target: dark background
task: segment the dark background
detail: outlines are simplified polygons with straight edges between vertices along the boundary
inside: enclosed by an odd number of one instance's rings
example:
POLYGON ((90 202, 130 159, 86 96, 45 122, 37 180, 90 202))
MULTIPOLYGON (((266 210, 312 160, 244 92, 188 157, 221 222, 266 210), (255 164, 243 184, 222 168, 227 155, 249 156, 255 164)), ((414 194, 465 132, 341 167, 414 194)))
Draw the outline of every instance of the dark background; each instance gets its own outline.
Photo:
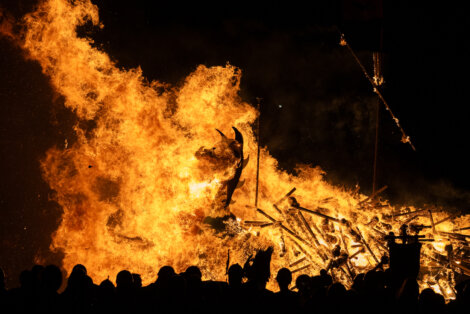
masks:
MULTIPOLYGON (((365 194, 371 192, 375 128, 375 108, 377 100, 370 85, 346 48, 339 45, 339 30, 345 33, 348 41, 368 70, 372 74, 372 51, 382 49, 384 53, 385 97, 418 151, 400 142, 401 134, 382 105, 380 113, 378 172, 377 186, 390 186, 382 195, 394 204, 436 205, 469 213, 469 174, 467 145, 468 125, 467 75, 468 63, 465 12, 456 1, 436 4, 431 1, 382 1, 361 0, 294 2, 246 4, 233 2, 221 3, 174 4, 145 1, 96 0, 104 26, 102 30, 87 24, 79 29, 80 35, 94 38, 96 46, 105 51, 123 68, 141 67, 148 80, 159 80, 178 85, 198 65, 223 65, 229 62, 243 70, 241 95, 245 101, 256 105, 256 96, 261 98, 261 141, 280 162, 281 167, 291 172, 297 163, 319 165, 327 172, 326 180, 352 189, 358 183, 365 194)), ((8 272, 11 286, 21 269, 30 268, 33 262, 60 262, 60 254, 47 253, 51 235, 60 221, 61 208, 49 199, 53 193, 41 178, 39 160, 51 146, 73 140, 74 115, 63 107, 63 100, 51 89, 38 64, 25 59, 20 49, 7 39, 0 36, 0 251, 0 263, 8 272)), ((0 1, 0 8, 17 19, 34 8, 35 1, 0 1)))

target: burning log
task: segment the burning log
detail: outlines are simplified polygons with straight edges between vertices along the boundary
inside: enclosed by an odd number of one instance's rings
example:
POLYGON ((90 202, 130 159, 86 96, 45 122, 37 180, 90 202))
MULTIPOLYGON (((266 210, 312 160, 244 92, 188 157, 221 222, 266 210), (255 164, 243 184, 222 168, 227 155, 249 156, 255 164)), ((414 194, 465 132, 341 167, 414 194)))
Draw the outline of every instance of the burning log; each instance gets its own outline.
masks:
POLYGON ((461 228, 455 229, 452 230, 456 231, 460 231, 469 230, 470 228, 470 226, 461 228))
POLYGON ((396 214, 392 213, 392 214, 394 217, 405 216, 421 212, 428 210, 426 209, 420 209, 418 210, 417 210, 410 212, 396 214))
POLYGON ((341 223, 341 220, 337 218, 332 217, 321 213, 317 211, 315 211, 299 206, 292 206, 295 208, 299 210, 304 211, 317 216, 330 220, 334 222, 341 223))
POLYGON ((261 209, 257 208, 257 211, 270 220, 274 223, 277 223, 278 221, 269 215, 264 211, 261 209))
POLYGON ((297 214, 297 211, 292 209, 289 209, 286 214, 286 220, 287 222, 291 222, 290 224, 291 228, 299 233, 303 233, 301 234, 307 233, 307 232, 303 223, 297 214), (294 227, 291 226, 296 226, 294 227))
POLYGON ((353 237, 356 242, 361 242, 361 236, 357 231, 352 228, 352 223, 349 221, 343 218, 341 221, 342 224, 346 226, 346 231, 353 237))
POLYGON ((431 210, 428 210, 430 222, 431 222, 432 229, 433 233, 436 233, 434 221, 433 217, 432 212, 431 210))
POLYGON ((387 235, 383 232, 375 228, 371 228, 372 230, 384 237, 387 235))
POLYGON ((349 255, 349 259, 353 259, 354 258, 358 255, 365 252, 365 251, 364 247, 360 247, 362 248, 360 249, 354 253, 350 256, 349 255))
POLYGON ((358 227, 357 230, 357 231, 361 238, 362 242, 369 252, 373 258, 376 262, 377 263, 379 263, 379 261, 371 249, 369 245, 361 233, 358 227))
MULTIPOLYGON (((325 218, 329 220, 334 220, 332 221, 340 222, 340 220, 336 218, 326 215, 318 211, 313 211, 309 209, 300 206, 300 205, 295 198, 296 197, 289 197, 289 204, 290 206, 299 210, 305 211, 318 216, 325 218)), ((317 208, 320 209, 320 207, 317 208)))
POLYGON ((463 265, 457 263, 453 261, 452 260, 451 265, 460 269, 465 275, 470 276, 470 268, 466 267, 463 265))
POLYGON ((440 265, 440 267, 446 267, 448 261, 440 256, 439 257, 439 258, 434 257, 429 255, 425 253, 421 253, 421 255, 429 260, 430 260, 440 265))
POLYGON ((442 231, 438 231, 439 234, 446 235, 450 237, 453 237, 459 239, 463 239, 470 238, 470 235, 461 234, 461 233, 446 232, 442 231))
POLYGON ((320 245, 316 236, 313 232, 310 226, 303 215, 300 211, 298 211, 299 217, 300 215, 301 220, 303 223, 308 232, 314 241, 314 243, 318 246, 320 245))
POLYGON ((344 236, 342 229, 341 227, 340 230, 340 238, 345 251, 349 256, 349 252, 348 251, 346 242, 344 236))
POLYGON ((270 222, 262 221, 244 221, 244 224, 250 225, 261 226, 259 225, 264 225, 270 222))
POLYGON ((307 257, 302 257, 302 258, 294 262, 289 265, 289 268, 293 267, 301 263, 307 259, 307 257))
POLYGON ((316 232, 323 237, 323 240, 325 236, 323 232, 319 229, 315 223, 313 223, 310 225, 314 227, 313 228, 315 231, 316 232))
POLYGON ((257 208, 257 211, 267 218, 284 230, 289 234, 298 240, 308 245, 308 242, 297 234, 282 224, 282 222, 276 220, 261 209, 257 208))
POLYGON ((374 216, 366 225, 370 227, 374 227, 379 221, 379 218, 376 216, 374 216))
MULTIPOLYGON (((309 262, 317 268, 320 269, 324 267, 322 266, 317 263, 316 263, 311 254, 306 251, 295 239, 296 238, 290 238, 290 239, 294 244, 295 247, 306 256, 309 262)), ((317 251, 315 251, 316 254, 322 258, 321 254, 317 251)))
POLYGON ((274 209, 280 214, 282 215, 283 214, 280 208, 275 204, 273 204, 274 209))
POLYGON ((308 268, 312 266, 311 264, 308 264, 292 271, 291 272, 292 274, 303 270, 308 268))
POLYGON ((286 195, 281 198, 281 199, 274 203, 275 206, 277 206, 290 196, 296 191, 296 188, 295 187, 289 191, 286 195))
POLYGON ((324 204, 324 203, 328 203, 329 201, 333 199, 333 197, 327 197, 327 198, 320 200, 319 203, 324 204))
POLYGON ((447 221, 454 218, 458 216, 460 214, 452 214, 454 215, 449 215, 449 216, 435 223, 435 226, 447 221))
POLYGON ((258 226, 261 228, 263 228, 274 225, 274 223, 270 222, 272 223, 268 223, 258 226))
POLYGON ((419 215, 414 215, 416 216, 413 216, 407 219, 402 223, 404 224, 408 224, 412 221, 419 217, 419 215))
POLYGON ((368 197, 362 201, 361 200, 358 204, 359 208, 361 206, 368 201, 373 199, 379 194, 386 190, 388 187, 389 186, 385 186, 381 188, 373 193, 368 197))
POLYGON ((307 245, 309 244, 306 240, 302 238, 294 232, 288 228, 286 227, 281 223, 279 223, 279 226, 286 231, 292 236, 303 243, 307 245))

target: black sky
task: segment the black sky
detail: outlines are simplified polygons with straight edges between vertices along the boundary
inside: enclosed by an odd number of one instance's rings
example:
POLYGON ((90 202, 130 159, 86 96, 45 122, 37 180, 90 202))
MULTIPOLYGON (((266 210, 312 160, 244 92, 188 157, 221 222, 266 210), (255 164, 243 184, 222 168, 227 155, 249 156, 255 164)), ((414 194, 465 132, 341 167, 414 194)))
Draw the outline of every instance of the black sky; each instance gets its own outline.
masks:
MULTIPOLYGON (((280 162, 280 166, 291 171, 298 162, 319 165, 327 171, 326 180, 351 188, 358 182, 365 194, 371 190, 376 98, 368 82, 349 52, 339 45, 339 29, 346 34, 348 41, 368 70, 372 71, 372 51, 380 48, 379 25, 383 25, 384 74, 385 78, 384 95, 416 147, 416 152, 399 140, 401 136, 387 112, 381 105, 378 186, 389 185, 384 196, 396 203, 436 204, 469 212, 470 189, 467 145, 468 141, 467 56, 465 11, 457 3, 432 4, 428 1, 383 1, 383 19, 375 20, 374 2, 362 0, 355 1, 287 2, 276 4, 209 3, 175 4, 141 1, 94 1, 99 6, 101 20, 105 27, 101 30, 88 24, 79 29, 80 35, 94 38, 96 46, 105 51, 123 68, 141 67, 147 79, 178 84, 201 63, 208 66, 232 63, 243 71, 241 96, 248 102, 256 104, 256 97, 261 97, 261 141, 280 162)), ((37 63, 25 60, 20 50, 6 39, 0 37, 0 130, 1 166, 0 209, 0 261, 14 277, 19 270, 30 266, 35 256, 42 255, 49 261, 60 260, 60 256, 47 254, 51 234, 59 222, 61 209, 49 199, 53 192, 41 178, 38 161, 51 146, 63 144, 64 140, 72 138, 73 113, 63 108, 63 99, 52 90, 37 63)), ((0 7, 17 18, 31 10, 36 1, 0 1, 0 7)))

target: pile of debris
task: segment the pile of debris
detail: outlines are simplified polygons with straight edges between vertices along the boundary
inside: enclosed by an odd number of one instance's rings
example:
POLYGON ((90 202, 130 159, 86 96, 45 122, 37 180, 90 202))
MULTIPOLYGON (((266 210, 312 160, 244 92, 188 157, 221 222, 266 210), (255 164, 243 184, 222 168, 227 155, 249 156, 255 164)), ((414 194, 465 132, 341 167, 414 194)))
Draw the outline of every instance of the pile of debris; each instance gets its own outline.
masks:
MULTIPOLYGON (((387 188, 386 186, 360 201, 347 213, 338 212, 334 207, 335 200, 333 196, 318 202, 325 205, 310 209, 301 206, 293 195, 297 188, 294 188, 278 201, 272 204, 271 210, 256 208, 258 214, 266 220, 244 221, 242 225, 248 230, 256 230, 261 233, 263 228, 278 228, 280 235, 281 257, 291 250, 290 257, 297 257, 288 264, 294 273, 300 272, 316 274, 322 269, 327 270, 333 278, 350 288, 356 275, 375 269, 385 269, 389 267, 389 246, 398 239, 403 243, 420 242, 422 246, 418 279, 422 288, 430 287, 440 293, 447 299, 455 299, 455 276, 470 276, 470 247, 468 242, 469 236, 461 231, 470 230, 470 226, 462 226, 465 221, 459 213, 449 214, 443 210, 435 207, 412 210, 408 207, 398 210, 376 197, 387 188), (399 235, 395 236, 394 232, 399 230, 399 235)), ((357 196, 357 191, 352 192, 357 196)))

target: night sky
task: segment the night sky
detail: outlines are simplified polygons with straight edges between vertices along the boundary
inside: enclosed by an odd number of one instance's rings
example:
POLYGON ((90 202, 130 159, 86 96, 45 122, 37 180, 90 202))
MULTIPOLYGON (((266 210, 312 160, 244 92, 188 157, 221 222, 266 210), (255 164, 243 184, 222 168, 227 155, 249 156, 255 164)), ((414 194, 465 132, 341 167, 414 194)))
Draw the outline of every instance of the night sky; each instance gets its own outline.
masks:
MULTIPOLYGON (((104 30, 88 24, 78 30, 80 35, 94 38, 96 46, 105 51, 123 68, 141 67, 148 80, 159 80, 177 85, 201 63, 209 66, 229 63, 242 69, 241 97, 248 102, 256 105, 256 97, 261 98, 261 141, 279 161, 282 168, 292 171, 297 163, 319 165, 327 172, 326 180, 352 189, 358 183, 363 194, 371 191, 375 128, 375 111, 377 100, 369 83, 347 49, 339 45, 339 30, 344 32, 349 43, 371 74, 372 70, 372 52, 382 48, 384 55, 385 97, 418 151, 400 142, 401 134, 381 104, 380 110, 378 186, 389 185, 383 196, 395 204, 436 205, 469 213, 470 189, 467 144, 468 127, 467 72, 469 54, 466 35, 465 11, 457 5, 447 3, 431 4, 427 1, 383 1, 383 16, 374 1, 358 0, 313 2, 308 5, 290 1, 279 4, 245 4, 233 2, 222 4, 175 4, 140 1, 93 0, 99 7, 104 30)), ((15 284, 20 270, 31 267, 34 262, 60 263, 60 254, 47 253, 51 235, 60 221, 61 208, 49 199, 54 194, 40 176, 39 161, 48 149, 73 138, 74 114, 63 107, 63 98, 52 90, 37 63, 26 60, 20 49, 7 39, 0 36, 0 150, 0 265, 7 270, 10 284, 15 284)), ((16 19, 33 9, 35 1, 1 1, 0 8, 16 19)))

